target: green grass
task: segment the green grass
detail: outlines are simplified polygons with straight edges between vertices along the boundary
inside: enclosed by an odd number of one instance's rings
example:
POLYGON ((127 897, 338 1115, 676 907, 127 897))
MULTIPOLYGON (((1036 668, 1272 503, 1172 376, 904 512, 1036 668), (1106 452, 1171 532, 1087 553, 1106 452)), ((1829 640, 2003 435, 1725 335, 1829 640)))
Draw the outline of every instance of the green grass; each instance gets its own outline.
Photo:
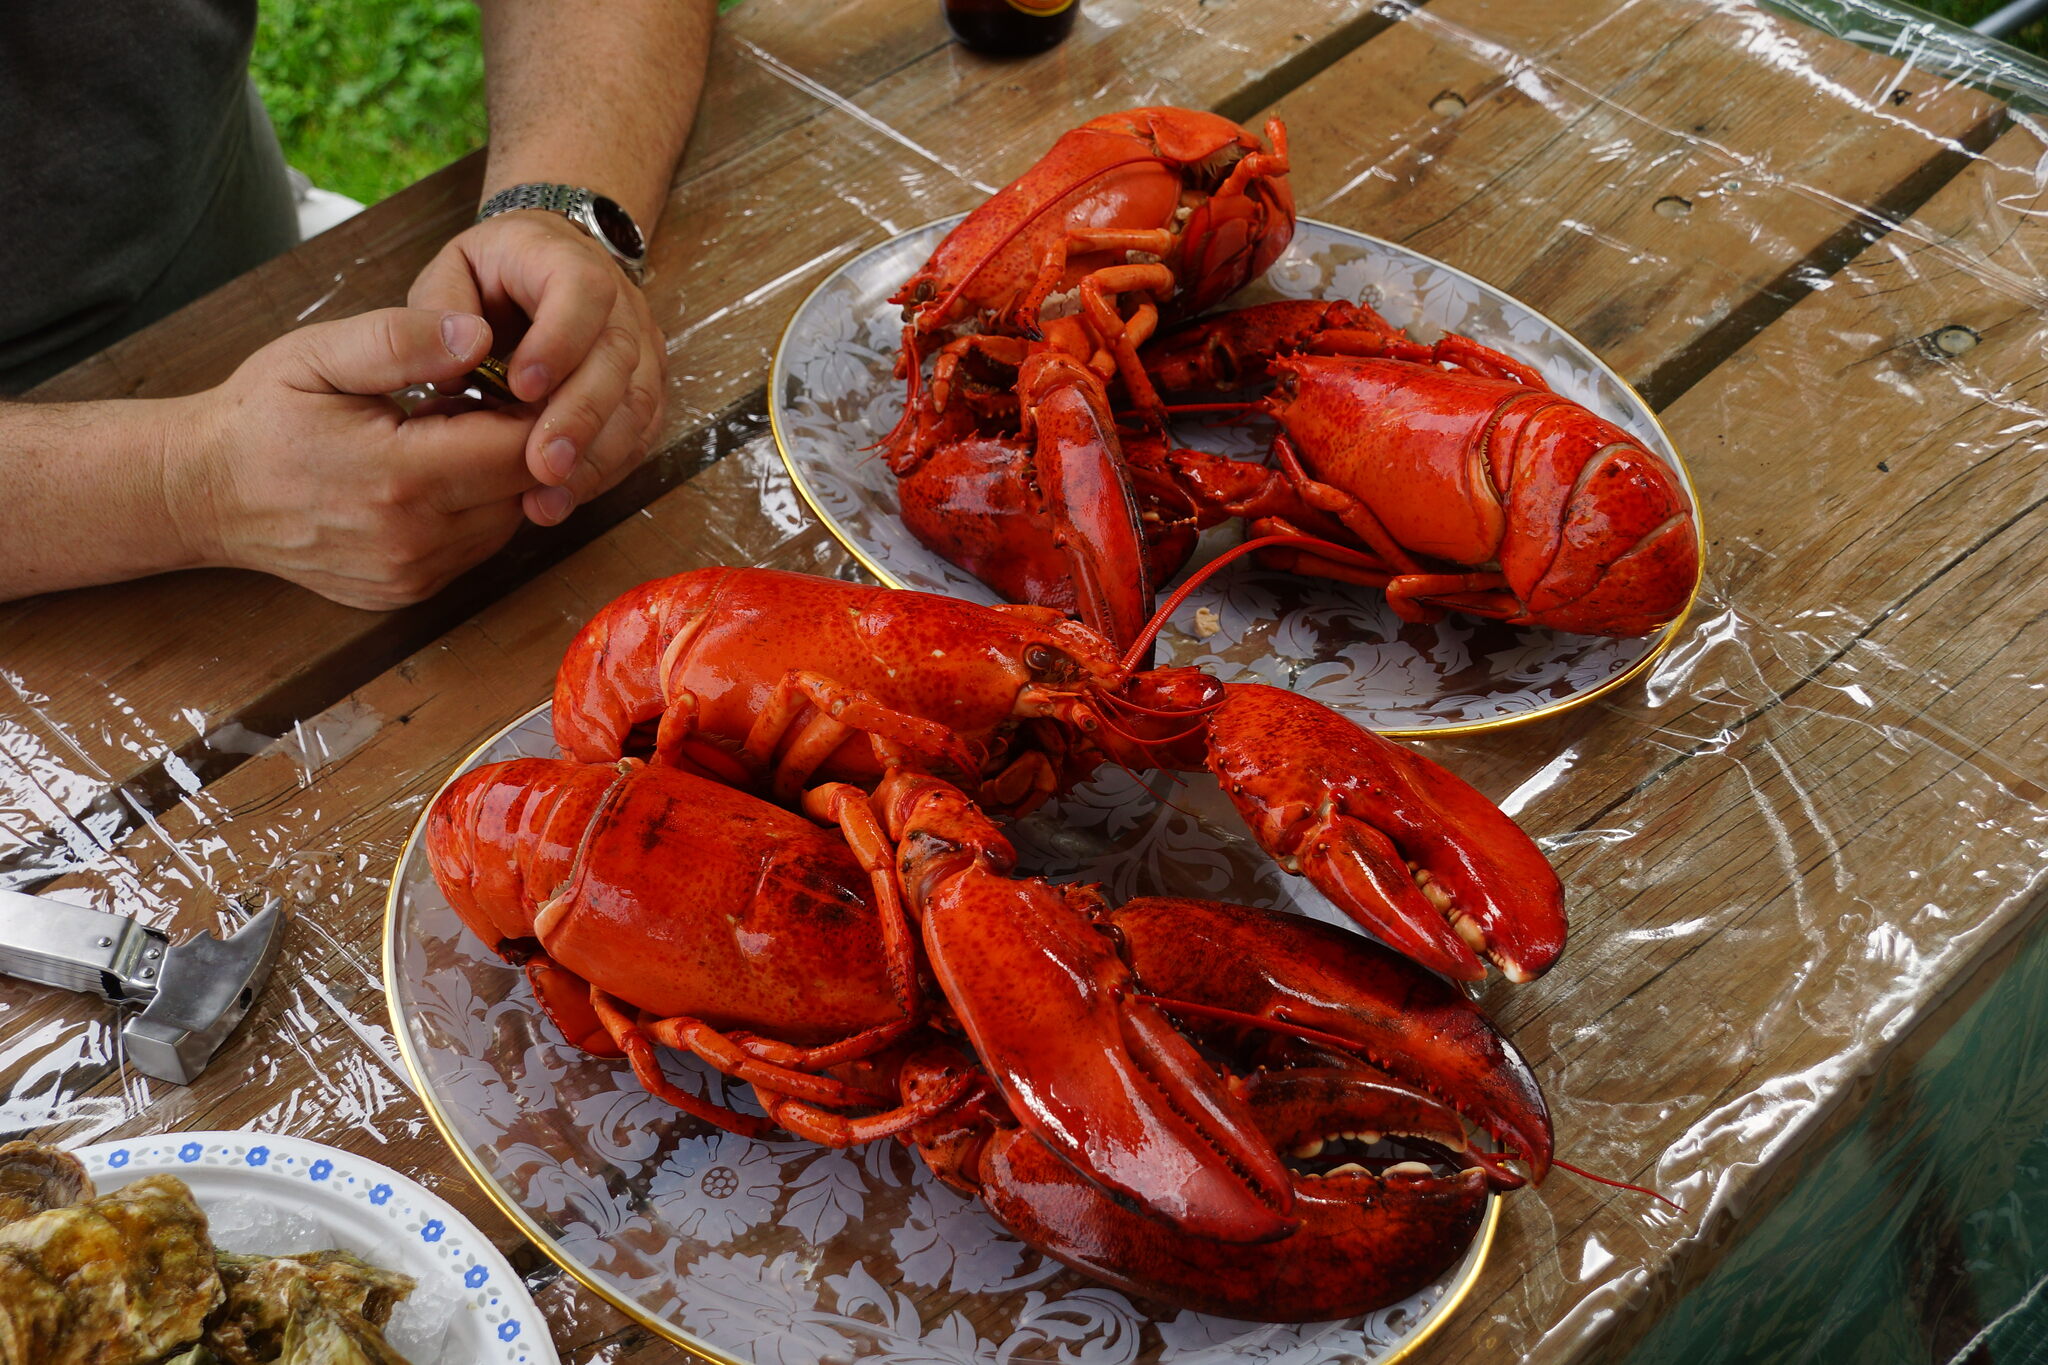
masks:
MULTIPOLYGON (((311 176, 315 184, 367 203, 383 199, 482 144, 487 133, 477 12, 470 0, 262 0, 252 71, 277 127, 288 161, 311 176)), ((1919 7, 1966 25, 1993 11, 2003 0, 1923 0, 1919 7)), ((2048 20, 2024 28, 2007 40, 2036 55, 2048 55, 2048 20)), ((721 11, 739 0, 722 0, 721 11)))
POLYGON ((251 70, 276 125, 288 162, 308 174, 315 184, 369 204, 390 195, 482 144, 486 126, 478 13, 470 0, 262 0, 251 70))
MULTIPOLYGON (((2004 6, 2007 0, 1913 0, 1916 6, 1951 21, 1967 26, 1975 23, 2004 6)), ((2048 56, 2048 20, 2040 20, 2028 24, 2001 39, 2036 56, 2048 56)))

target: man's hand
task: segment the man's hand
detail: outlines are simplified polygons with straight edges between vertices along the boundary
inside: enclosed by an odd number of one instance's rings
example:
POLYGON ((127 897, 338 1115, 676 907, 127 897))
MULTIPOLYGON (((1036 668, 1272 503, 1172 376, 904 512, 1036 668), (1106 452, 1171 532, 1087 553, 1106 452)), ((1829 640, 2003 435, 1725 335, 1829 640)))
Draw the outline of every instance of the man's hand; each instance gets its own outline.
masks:
POLYGON ((542 526, 560 523, 576 505, 619 482, 643 457, 660 425, 664 406, 664 340, 641 293, 594 240, 558 214, 528 210, 497 215, 455 237, 420 274, 409 295, 412 307, 478 313, 489 319, 501 338, 518 338, 517 348, 505 357, 512 390, 519 400, 542 408, 525 447, 526 466, 540 487, 524 495, 525 515, 542 526))
POLYGON ((536 489, 524 459, 531 414, 489 411, 408 418, 388 393, 413 385, 458 379, 491 351, 491 329, 474 313, 392 308, 297 330, 255 352, 222 386, 191 398, 195 420, 165 444, 163 480, 166 518, 185 536, 187 562, 250 568, 279 575, 348 605, 385 610, 423 599, 503 545, 521 522, 521 501, 536 489))

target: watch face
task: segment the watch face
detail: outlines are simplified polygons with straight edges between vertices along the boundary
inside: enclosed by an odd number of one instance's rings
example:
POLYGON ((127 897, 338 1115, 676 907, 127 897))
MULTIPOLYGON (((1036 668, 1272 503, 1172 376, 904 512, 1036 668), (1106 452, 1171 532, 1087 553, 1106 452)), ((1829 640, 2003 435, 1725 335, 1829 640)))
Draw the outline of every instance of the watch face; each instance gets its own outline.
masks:
POLYGON ((593 195, 591 201, 592 212, 600 229, 616 251, 637 262, 645 253, 645 246, 642 236, 630 217, 616 202, 602 195, 593 195))

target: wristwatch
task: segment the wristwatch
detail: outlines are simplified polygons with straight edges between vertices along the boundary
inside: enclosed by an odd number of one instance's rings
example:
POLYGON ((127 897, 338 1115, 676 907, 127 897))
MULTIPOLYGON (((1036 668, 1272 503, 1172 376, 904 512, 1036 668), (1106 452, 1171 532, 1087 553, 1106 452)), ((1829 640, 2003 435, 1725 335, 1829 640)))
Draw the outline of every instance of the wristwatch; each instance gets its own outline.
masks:
POLYGON ((628 212, 612 199, 584 188, 558 184, 530 183, 513 186, 494 194, 477 213, 477 222, 514 210, 537 209, 560 214, 592 236, 634 281, 640 282, 645 276, 646 247, 644 237, 628 212))

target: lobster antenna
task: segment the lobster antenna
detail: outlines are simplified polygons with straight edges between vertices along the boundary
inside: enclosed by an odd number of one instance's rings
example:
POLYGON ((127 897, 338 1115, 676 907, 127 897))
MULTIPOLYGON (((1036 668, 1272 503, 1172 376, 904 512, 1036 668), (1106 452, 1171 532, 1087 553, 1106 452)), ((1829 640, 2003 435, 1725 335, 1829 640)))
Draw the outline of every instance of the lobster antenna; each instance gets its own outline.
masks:
POLYGON ((1667 1205, 1681 1214, 1686 1212, 1683 1206, 1668 1197, 1648 1188, 1596 1175, 1554 1157, 1551 1164, 1580 1177, 1600 1184, 1649 1196, 1667 1205))
POLYGON ((1042 202, 1028 214, 1008 233, 977 260, 940 302, 938 311, 941 316, 950 310, 965 287, 985 266, 1004 250, 1031 224, 1069 195, 1112 171, 1135 164, 1165 164, 1166 158, 1156 155, 1127 158, 1101 167, 1081 177, 1042 202))
POLYGON ((1224 552, 1196 571, 1161 605, 1135 639, 1111 676, 1111 686, 1120 685, 1136 672, 1149 647, 1171 617, 1194 591, 1220 570, 1235 560, 1262 549, 1289 546, 1312 549, 1323 556, 1361 568, 1384 572, 1384 564, 1365 552, 1308 535, 1272 535, 1251 539, 1224 552))
POLYGON ((863 449, 872 451, 893 443, 908 423, 915 423, 914 415, 922 391, 922 358, 915 348, 915 325, 906 323, 903 329, 902 348, 908 359, 908 391, 903 411, 891 431, 863 449))

